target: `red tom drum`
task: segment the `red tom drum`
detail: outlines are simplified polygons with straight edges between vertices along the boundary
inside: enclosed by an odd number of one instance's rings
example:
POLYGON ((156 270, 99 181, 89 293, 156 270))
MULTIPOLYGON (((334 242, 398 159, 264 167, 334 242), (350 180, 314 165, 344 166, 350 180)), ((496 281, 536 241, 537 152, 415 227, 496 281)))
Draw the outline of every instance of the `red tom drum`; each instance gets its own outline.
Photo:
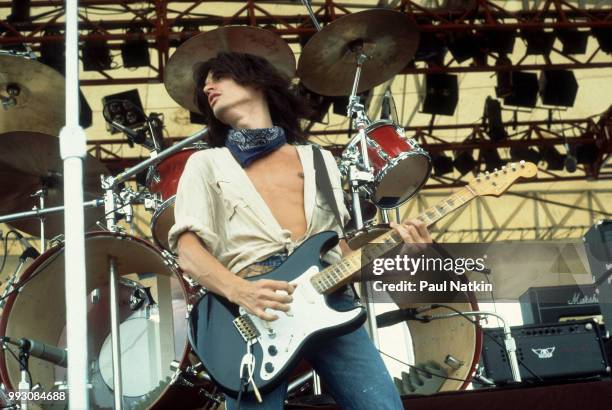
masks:
POLYGON ((381 120, 371 123, 366 130, 368 138, 368 155, 370 163, 374 170, 374 180, 370 190, 374 201, 379 208, 388 209, 397 207, 416 194, 429 177, 432 167, 429 155, 412 139, 405 139, 404 130, 389 120, 381 120))
POLYGON ((156 167, 155 173, 147 182, 147 186, 151 192, 158 195, 163 202, 161 204, 153 215, 151 228, 154 241, 161 248, 169 251, 168 234, 170 229, 174 224, 174 203, 179 181, 189 157, 199 150, 196 148, 189 148, 178 152, 162 160, 156 167))

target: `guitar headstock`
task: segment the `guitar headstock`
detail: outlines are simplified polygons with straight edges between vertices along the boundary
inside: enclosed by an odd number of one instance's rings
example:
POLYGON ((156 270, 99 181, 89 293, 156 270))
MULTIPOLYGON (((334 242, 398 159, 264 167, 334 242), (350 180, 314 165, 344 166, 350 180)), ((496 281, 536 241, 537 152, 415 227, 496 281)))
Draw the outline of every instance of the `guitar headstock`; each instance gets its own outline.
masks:
POLYGON ((499 170, 495 169, 492 173, 487 172, 478 174, 476 178, 468 184, 475 194, 481 196, 490 195, 499 196, 505 192, 514 182, 520 178, 531 178, 537 175, 537 166, 530 162, 521 161, 518 163, 510 163, 499 170))

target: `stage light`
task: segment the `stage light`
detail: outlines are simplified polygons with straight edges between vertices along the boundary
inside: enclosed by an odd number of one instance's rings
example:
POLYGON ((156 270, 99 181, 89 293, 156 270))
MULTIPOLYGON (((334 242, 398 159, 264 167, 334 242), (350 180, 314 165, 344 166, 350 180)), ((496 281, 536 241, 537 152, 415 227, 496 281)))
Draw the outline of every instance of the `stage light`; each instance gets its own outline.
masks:
POLYGON ((512 72, 510 77, 511 83, 511 89, 510 94, 504 97, 504 104, 507 105, 534 108, 536 105, 538 93, 538 79, 537 74, 515 71, 512 72))
MULTIPOLYGON (((512 72, 508 71, 500 71, 496 73, 496 88, 495 86, 496 97, 500 98, 504 98, 512 94, 512 72)), ((507 55, 501 54, 497 59, 494 66, 511 66, 512 62, 507 55)))
POLYGON ((563 170, 565 166, 565 156, 560 153, 557 149, 552 146, 545 146, 540 149, 543 160, 547 162, 548 165, 547 170, 563 170))
POLYGON ((433 154, 432 157, 432 163, 435 175, 440 176, 454 172, 453 171, 453 160, 451 157, 440 154, 433 154))
MULTIPOLYGON (((61 39, 57 41, 50 41, 42 42, 40 48, 40 61, 45 64, 55 69, 62 74, 65 74, 65 47, 64 43, 61 39)), ((57 36, 61 36, 61 32, 59 30, 51 29, 47 29, 44 33, 44 37, 57 36)))
POLYGON ((498 53, 502 55, 512 54, 514 48, 516 37, 514 30, 499 31, 495 31, 483 30, 481 33, 484 39, 487 50, 498 53))
MULTIPOLYGON (((298 95, 305 100, 310 108, 311 112, 309 116, 306 119, 313 122, 323 123, 325 117, 328 113, 333 100, 332 97, 329 97, 318 94, 308 89, 300 82, 296 87, 298 95)), ((346 113, 346 107, 344 109, 346 113)))
POLYGON ((533 148, 525 147, 512 147, 510 150, 510 156, 513 161, 518 161, 522 160, 535 163, 536 164, 541 160, 542 156, 538 151, 533 148))
POLYGON ((541 72, 539 83, 539 92, 543 103, 549 105, 571 107, 574 105, 578 89, 578 85, 574 73, 568 70, 546 70, 541 72))
MULTIPOLYGON (((143 126, 146 120, 142 103, 138 91, 135 89, 106 96, 102 100, 105 110, 105 116, 116 122, 129 128, 134 129, 143 126)), ((107 122, 107 130, 112 134, 121 132, 107 122)))
POLYGON ((591 164, 595 163, 598 157, 599 153, 597 146, 593 143, 591 144, 583 144, 577 145, 575 149, 576 155, 575 154, 577 163, 582 164, 591 164))
POLYGON ((599 28, 592 28, 592 33, 598 42, 601 50, 602 51, 608 54, 612 53, 612 28, 597 27, 599 28))
MULTIPOLYGON (((445 44, 438 34, 434 32, 421 32, 419 40, 419 44, 414 59, 416 61, 422 61, 434 63, 440 65, 444 64, 444 57, 447 51, 445 44)), ((431 24, 430 20, 422 24, 431 24)))
POLYGON ((91 126, 93 117, 92 116, 92 110, 80 88, 79 90, 79 123, 82 128, 87 128, 91 126))
POLYGON ((425 79, 426 93, 423 103, 423 107, 422 112, 437 115, 453 115, 458 101, 458 80, 456 75, 442 74, 428 74, 425 79))
POLYGON ((194 24, 189 23, 184 25, 179 35, 179 39, 171 39, 169 42, 170 47, 175 47, 177 48, 190 38, 198 34, 199 34, 199 26, 194 24))
POLYGON ((452 55, 457 62, 461 63, 475 56, 478 50, 478 43, 472 34, 467 32, 451 32, 448 36, 447 46, 452 55))
POLYGON ((493 171, 495 169, 499 169, 506 164, 506 161, 501 159, 497 149, 493 148, 491 149, 485 149, 481 150, 481 155, 483 160, 485 164, 485 170, 489 171, 493 171))
POLYGON ((121 47, 121 53, 123 61, 123 66, 127 68, 145 67, 150 65, 150 57, 147 40, 144 38, 143 31, 138 28, 131 28, 125 33, 129 35, 140 35, 139 37, 127 39, 121 47))
POLYGON ((455 154, 455 158, 453 164, 456 169, 457 169, 462 176, 475 169, 477 163, 474 159, 472 155, 469 151, 460 151, 455 154))
POLYGON ((31 21, 30 14, 30 8, 31 4, 30 0, 13 0, 11 3, 11 14, 6 17, 7 21, 11 23, 23 23, 31 21))
POLYGON ((522 37, 527 43, 526 55, 542 55, 547 56, 551 53, 555 39, 555 34, 551 32, 546 32, 542 30, 522 30, 522 37))
MULTIPOLYGON (((106 40, 101 38, 92 38, 85 40, 82 51, 83 71, 96 71, 111 69, 112 57, 111 59, 110 49, 106 40)), ((90 35, 102 36, 104 34, 97 30, 91 31, 90 35)))
POLYGON ((577 55, 586 53, 587 46, 589 33, 585 31, 580 31, 573 29, 561 29, 557 31, 557 36, 563 45, 562 52, 566 54, 577 55))
POLYGON ((507 138, 507 134, 504 127, 502 120, 501 109, 501 105, 499 101, 489 97, 486 98, 484 112, 484 117, 487 127, 487 133, 489 137, 492 141, 499 141, 507 138))

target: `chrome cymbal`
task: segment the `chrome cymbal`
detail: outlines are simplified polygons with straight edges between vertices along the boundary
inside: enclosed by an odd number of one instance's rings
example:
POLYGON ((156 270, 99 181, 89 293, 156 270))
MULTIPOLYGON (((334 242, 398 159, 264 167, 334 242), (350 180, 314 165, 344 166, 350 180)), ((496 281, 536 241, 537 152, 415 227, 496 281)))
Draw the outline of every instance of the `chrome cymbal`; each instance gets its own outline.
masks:
MULTIPOLYGON (((35 206, 39 205, 38 199, 30 196, 43 188, 46 192, 45 201, 45 207, 61 206, 64 202, 63 193, 63 162, 60 156, 59 138, 41 133, 18 131, 0 134, 0 196, 3 200, 0 204, 0 214, 9 214, 31 210, 35 206)), ((107 168, 92 156, 88 156, 84 163, 83 187, 85 200, 89 200, 102 197, 103 193, 100 186, 100 176, 104 174, 109 175, 107 168)), ((63 212, 45 216, 45 238, 52 238, 64 232, 63 212)), ((34 236, 40 236, 40 223, 38 217, 10 222, 9 225, 34 236)), ((85 211, 86 218, 85 223, 86 228, 98 219, 103 216, 104 210, 99 208, 90 208, 85 211)))
POLYGON ((164 82, 166 89, 171 97, 181 106, 193 112, 199 112, 196 102, 196 84, 193 77, 194 71, 199 68, 201 64, 214 57, 221 52, 235 52, 252 54, 265 58, 280 71, 291 78, 295 75, 295 58, 289 46, 281 37, 270 31, 256 27, 244 26, 225 26, 193 37, 182 44, 170 58, 166 67, 164 82))
POLYGON ((37 61, 22 57, 6 54, 0 54, 0 95, 5 105, 4 109, 0 109, 0 133, 15 131, 29 131, 40 132, 53 135, 58 135, 65 122, 65 98, 64 94, 65 84, 65 79, 59 72, 37 61))
POLYGON ((297 73, 303 84, 312 91, 327 96, 337 96, 350 95, 355 75, 357 56, 360 51, 367 55, 368 60, 364 62, 357 93, 365 91, 390 79, 404 68, 414 56, 418 47, 419 33, 415 24, 408 15, 395 11, 383 9, 373 9, 350 14, 342 17, 326 26, 312 37, 303 49, 299 60, 297 73))

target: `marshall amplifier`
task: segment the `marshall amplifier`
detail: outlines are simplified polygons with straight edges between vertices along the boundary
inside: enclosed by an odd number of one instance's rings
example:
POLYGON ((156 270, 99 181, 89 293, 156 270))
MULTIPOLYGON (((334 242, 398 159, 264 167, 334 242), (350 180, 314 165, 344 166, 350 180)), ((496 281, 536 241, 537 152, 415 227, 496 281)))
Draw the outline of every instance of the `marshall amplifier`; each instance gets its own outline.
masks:
MULTIPOLYGON (((610 371, 605 355, 602 342, 597 324, 591 320, 512 327, 511 331, 517 345, 517 354, 522 381, 544 381, 556 379, 576 379, 607 375, 610 371)), ((512 376, 504 344, 503 328, 484 329, 486 334, 483 340, 483 362, 487 376, 497 384, 504 384, 512 382, 512 376)))
POLYGON ((567 285, 565 286, 537 287, 530 288, 523 294, 519 298, 523 323, 528 324, 552 323, 565 320, 580 319, 587 319, 595 317, 601 314, 598 296, 595 285, 567 285))
POLYGON ((599 283, 598 290, 598 294, 601 311, 604 322, 607 326, 608 330, 612 329, 612 278, 609 274, 609 270, 612 269, 612 220, 604 220, 599 222, 589 229, 583 238, 586 253, 594 280, 594 282, 599 283))

